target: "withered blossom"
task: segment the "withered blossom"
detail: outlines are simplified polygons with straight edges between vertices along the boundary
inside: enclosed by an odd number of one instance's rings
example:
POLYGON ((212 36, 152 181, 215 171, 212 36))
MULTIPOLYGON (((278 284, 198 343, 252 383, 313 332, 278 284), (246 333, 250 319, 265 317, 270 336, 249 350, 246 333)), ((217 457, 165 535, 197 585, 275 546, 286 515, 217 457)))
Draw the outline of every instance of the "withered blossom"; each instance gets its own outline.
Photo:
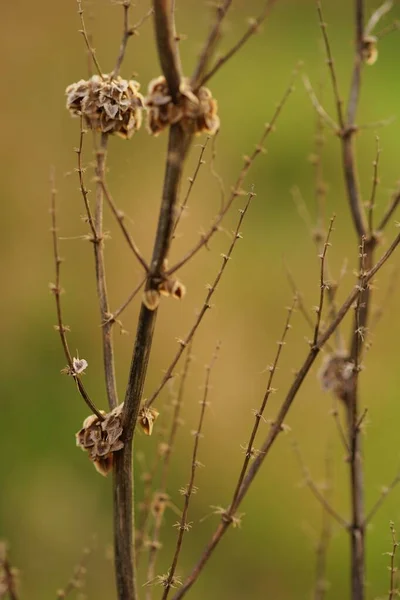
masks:
POLYGON ((148 89, 148 94, 144 101, 147 109, 147 126, 150 133, 157 136, 161 131, 170 125, 180 122, 184 128, 192 133, 199 134, 203 132, 215 134, 219 128, 220 122, 217 112, 217 101, 213 98, 209 89, 201 86, 195 93, 191 90, 188 79, 184 78, 180 86, 180 92, 176 103, 173 102, 164 75, 151 80, 148 89))
POLYGON ((123 431, 121 420, 121 415, 123 404, 121 404, 109 413, 101 411, 104 416, 104 420, 99 419, 96 415, 91 415, 84 420, 82 429, 76 435, 76 444, 84 450, 88 452, 90 459, 99 473, 105 476, 111 471, 113 464, 113 453, 122 449, 124 445, 121 439, 123 431))
POLYGON ((146 435, 151 435, 155 420, 159 417, 159 413, 156 409, 143 406, 140 410, 138 418, 138 422, 146 435))
POLYGON ((342 400, 345 400, 348 394, 352 392, 354 384, 354 364, 346 353, 337 352, 326 356, 318 373, 318 378, 324 391, 332 391, 336 396, 342 400))
POLYGON ((87 126, 93 130, 111 134, 113 133, 128 140, 140 127, 142 122, 143 97, 139 92, 140 84, 134 80, 126 80, 119 77, 113 78, 109 75, 94 75, 88 80, 81 80, 66 87, 67 102, 66 107, 74 117, 82 115, 87 126))

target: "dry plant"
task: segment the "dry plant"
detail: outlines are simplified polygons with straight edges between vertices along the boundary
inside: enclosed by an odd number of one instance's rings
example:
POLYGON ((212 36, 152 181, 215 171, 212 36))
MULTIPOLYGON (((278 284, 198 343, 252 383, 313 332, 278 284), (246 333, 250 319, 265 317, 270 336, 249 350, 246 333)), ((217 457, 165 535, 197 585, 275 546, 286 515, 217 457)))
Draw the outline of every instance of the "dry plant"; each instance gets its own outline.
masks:
MULTIPOLYGON (((397 192, 378 223, 373 212, 379 176, 380 145, 378 140, 369 202, 364 206, 358 182, 355 140, 358 132, 357 115, 364 65, 376 62, 380 36, 372 33, 383 15, 390 10, 392 2, 385 2, 365 24, 364 0, 354 0, 354 64, 347 104, 343 101, 321 3, 316 3, 336 108, 334 119, 324 107, 307 76, 303 81, 317 114, 317 142, 314 161, 318 216, 316 226, 309 225, 320 259, 319 293, 313 316, 308 313, 294 279, 289 275, 295 292, 269 372, 267 385, 254 416, 239 473, 232 485, 232 497, 227 507, 212 507, 220 521, 191 571, 183 577, 177 574, 182 549, 191 526, 190 515, 191 500, 196 491, 196 473, 200 464, 201 434, 211 391, 212 369, 220 343, 207 367, 198 423, 195 431, 188 485, 181 489, 183 500, 177 523, 177 541, 167 574, 157 574, 157 562, 166 507, 171 505, 168 482, 192 352, 192 345, 239 240, 244 220, 256 191, 242 187, 253 164, 263 149, 294 88, 292 80, 253 151, 245 157, 241 171, 207 230, 174 265, 169 262, 171 244, 208 148, 208 140, 223 127, 219 120, 217 102, 208 86, 216 75, 259 29, 276 2, 268 0, 231 49, 217 59, 213 59, 232 0, 217 3, 213 22, 191 77, 182 73, 179 40, 175 25, 175 1, 154 0, 151 10, 130 26, 131 1, 122 1, 123 25, 121 44, 113 67, 104 73, 96 56, 80 0, 78 6, 82 32, 94 74, 67 86, 67 107, 79 124, 76 168, 94 262, 101 328, 104 375, 108 407, 102 410, 92 399, 82 379, 88 367, 87 359, 72 354, 63 314, 61 276, 55 183, 52 177, 51 208, 55 280, 51 287, 57 307, 57 327, 67 364, 63 371, 72 378, 90 413, 75 438, 101 475, 113 474, 114 556, 117 596, 121 600, 151 599, 157 592, 154 582, 161 585, 160 598, 178 600, 188 594, 229 528, 241 526, 240 507, 280 433, 286 430, 285 420, 300 389, 322 349, 327 350, 319 375, 323 389, 331 391, 338 402, 333 414, 347 457, 351 498, 350 518, 342 517, 331 504, 331 496, 320 491, 301 458, 306 483, 328 514, 347 532, 350 540, 351 599, 365 599, 365 529, 384 497, 368 513, 364 506, 363 452, 360 437, 365 416, 359 392, 359 379, 371 321, 372 281, 400 244, 400 233, 384 248, 383 232, 393 220, 400 196, 397 192), (135 143, 135 133, 145 121, 149 135, 169 135, 158 223, 151 257, 145 257, 136 243, 123 212, 119 209, 107 180, 108 138, 114 134, 135 143), (159 304, 165 296, 182 300, 186 290, 178 272, 218 233, 228 212, 239 207, 237 224, 212 284, 208 288, 202 306, 186 336, 180 340, 178 350, 151 397, 143 398, 159 304), (334 232, 334 215, 326 223, 323 175, 321 157, 324 131, 331 130, 338 138, 349 211, 356 236, 354 255, 358 259, 357 282, 341 304, 337 296, 340 278, 335 283, 329 265, 329 250, 334 232), (183 363, 178 392, 174 396, 170 427, 158 449, 153 466, 144 483, 144 495, 139 514, 134 487, 133 441, 137 423, 148 436, 157 429, 156 398, 175 374, 181 359, 183 363), (106 204, 143 273, 128 298, 113 312, 110 307, 104 258, 106 235, 103 212, 106 204), (303 358, 264 439, 259 440, 259 429, 274 388, 274 379, 296 307, 305 316, 312 330, 308 353, 303 358), (127 43, 149 17, 153 22, 161 75, 156 72, 144 95, 138 82, 120 77, 127 43), (135 299, 141 303, 127 385, 122 400, 117 393, 113 333, 123 311, 135 299), (186 196, 181 193, 182 172, 195 135, 206 135, 186 196), (90 130, 92 134, 95 163, 95 200, 90 200, 82 151, 90 130), (350 341, 346 344, 339 328, 349 311, 353 313, 350 341), (138 582, 137 565, 147 555, 146 580, 138 582), (155 472, 161 472, 160 484, 156 486, 155 472), (343 408, 345 425, 340 421, 343 408)), ((325 565, 331 525, 324 519, 317 555, 315 598, 325 597, 325 565)), ((396 593, 392 576, 390 598, 396 593)), ((9 596, 14 597, 9 579, 9 596)), ((390 490, 400 479, 396 476, 390 490)))

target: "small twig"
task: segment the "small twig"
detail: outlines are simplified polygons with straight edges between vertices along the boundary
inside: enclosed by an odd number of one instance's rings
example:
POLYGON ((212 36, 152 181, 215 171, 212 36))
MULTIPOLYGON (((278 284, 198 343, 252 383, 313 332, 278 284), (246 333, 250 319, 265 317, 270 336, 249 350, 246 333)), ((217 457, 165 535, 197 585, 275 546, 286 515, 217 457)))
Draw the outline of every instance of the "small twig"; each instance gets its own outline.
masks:
POLYGON ((147 274, 137 285, 132 291, 127 298, 116 310, 111 313, 106 322, 109 321, 115 321, 122 312, 123 312, 138 293, 147 280, 147 274))
MULTIPOLYGON (((191 350, 192 344, 190 343, 187 349, 186 357, 180 381, 178 393, 173 402, 174 407, 170 430, 167 440, 160 450, 161 473, 159 490, 155 493, 157 497, 167 499, 167 484, 170 462, 171 457, 180 421, 180 415, 182 406, 185 387, 190 365, 192 358, 192 354, 191 350)), ((153 533, 151 541, 149 545, 149 555, 147 575, 147 580, 152 581, 154 577, 156 565, 157 553, 160 547, 159 539, 160 539, 161 528, 164 518, 164 510, 158 510, 155 515, 153 533)), ((149 589, 148 596, 151 596, 150 587, 149 589)))
POLYGON ((334 407, 331 412, 335 422, 339 436, 343 446, 347 453, 351 452, 350 451, 350 447, 343 428, 338 408, 338 398, 334 394, 334 407))
POLYGON ((310 490, 314 496, 322 506, 327 513, 332 517, 346 530, 348 530, 350 525, 331 505, 325 496, 321 492, 318 487, 313 480, 310 474, 309 470, 306 466, 300 451, 298 444, 294 443, 293 448, 298 459, 299 464, 303 474, 304 482, 310 490))
POLYGON ((262 11, 256 19, 252 19, 248 28, 241 38, 238 41, 229 51, 218 59, 213 67, 204 75, 199 84, 199 87, 205 84, 210 78, 214 76, 219 69, 235 54, 239 51, 252 35, 258 32, 261 25, 269 14, 276 0, 267 0, 262 11))
POLYGON ((380 496, 370 510, 366 516, 364 521, 365 525, 369 524, 382 505, 385 500, 392 491, 397 485, 400 481, 400 469, 396 475, 388 486, 384 486, 382 487, 380 496))
POLYGON ((327 58, 327 62, 331 79, 336 107, 338 121, 339 123, 340 129, 344 129, 345 123, 343 112, 343 101, 340 96, 336 73, 334 62, 327 33, 327 26, 323 17, 322 8, 320 0, 316 1, 319 22, 322 33, 327 58))
POLYGON ((392 9, 393 5, 393 0, 386 0, 383 4, 374 11, 365 27, 364 32, 364 37, 371 35, 376 26, 384 15, 388 13, 392 9))
POLYGON ((254 455, 254 443, 266 406, 271 395, 275 390, 272 386, 274 378, 282 351, 286 342, 286 338, 291 326, 290 322, 297 303, 297 297, 295 296, 292 305, 288 308, 288 312, 281 337, 277 343, 278 347, 273 363, 268 367, 269 375, 266 390, 263 399, 259 408, 256 412, 254 423, 245 452, 245 456, 229 509, 227 513, 227 517, 233 517, 236 511, 236 504, 239 493, 241 487, 250 461, 254 455))
POLYGON ((96 151, 96 176, 97 180, 96 189, 96 199, 94 221, 94 225, 96 233, 92 240, 94 251, 97 293, 99 304, 102 327, 101 326, 103 353, 103 362, 107 396, 110 410, 113 410, 119 403, 118 399, 115 370, 113 340, 112 335, 113 321, 109 320, 110 312, 109 307, 104 256, 103 206, 103 185, 106 159, 108 136, 107 134, 101 134, 100 139, 100 144, 96 151))
POLYGON ((379 138, 380 137, 376 136, 376 156, 373 162, 373 174, 371 194, 370 200, 368 204, 368 222, 369 234, 371 238, 373 235, 373 214, 375 206, 376 191, 379 182, 378 173, 379 161, 381 150, 379 143, 379 138))
POLYGON ((320 295, 318 307, 316 308, 317 316, 314 332, 313 345, 316 344, 319 336, 325 293, 328 284, 325 281, 325 262, 327 250, 330 244, 329 242, 330 236, 332 232, 335 216, 333 216, 330 221, 328 231, 322 252, 319 256, 321 261, 320 272, 320 295))
POLYGON ((63 600, 69 596, 74 590, 80 590, 84 582, 86 574, 86 568, 89 557, 91 553, 91 548, 84 548, 81 559, 78 564, 74 567, 72 576, 68 582, 65 587, 57 591, 57 600, 63 600))
POLYGON ((56 212, 56 193, 54 175, 52 171, 51 178, 51 206, 50 210, 52 227, 51 228, 53 243, 53 252, 55 268, 55 284, 51 286, 51 290, 54 296, 56 304, 57 320, 57 326, 56 328, 59 333, 61 342, 66 360, 71 374, 83 399, 92 412, 102 421, 104 417, 91 400, 85 388, 79 375, 75 371, 73 360, 67 341, 66 333, 70 329, 63 323, 61 297, 62 292, 61 283, 61 264, 62 260, 59 254, 56 212))
POLYGON ((236 182, 227 201, 214 219, 212 224, 208 231, 202 235, 197 244, 180 260, 177 263, 167 270, 167 275, 169 276, 179 269, 185 264, 201 249, 207 245, 210 239, 219 228, 220 224, 236 198, 242 194, 242 185, 254 161, 259 154, 264 151, 263 144, 270 133, 274 130, 275 124, 288 98, 293 90, 293 82, 291 82, 284 95, 277 107, 270 123, 266 125, 262 135, 252 154, 244 158, 244 164, 240 172, 236 182))
POLYGON ((392 552, 388 553, 390 557, 390 565, 389 569, 390 573, 390 586, 388 600, 393 600, 393 598, 399 594, 399 590, 395 586, 395 577, 398 569, 395 565, 395 558, 397 549, 399 545, 397 538, 396 531, 394 527, 394 523, 390 521, 390 527, 393 547, 392 548, 392 552))
POLYGON ((379 321, 382 317, 389 302, 390 298, 394 295, 395 289, 398 283, 398 279, 400 271, 399 267, 393 266, 388 275, 389 283, 385 295, 383 299, 372 313, 370 318, 369 331, 372 332, 376 327, 379 321))
POLYGON ((200 54, 198 62, 191 78, 191 87, 195 90, 201 85, 200 82, 208 65, 210 59, 220 38, 222 23, 232 3, 232 0, 224 0, 223 4, 218 4, 216 7, 216 16, 215 21, 211 29, 208 37, 200 54))
POLYGON ((200 145, 201 150, 198 161, 193 174, 188 180, 189 184, 185 197, 183 201, 179 206, 179 208, 173 229, 173 235, 174 235, 183 213, 186 209, 189 198, 196 180, 201 167, 205 162, 203 158, 207 145, 210 139, 209 135, 205 140, 204 144, 200 145))
POLYGON ((382 232, 390 221, 392 216, 400 204, 400 191, 397 191, 392 197, 391 201, 388 206, 383 217, 378 226, 376 231, 378 233, 382 232))
POLYGON ((80 17, 82 29, 78 32, 83 35, 88 52, 91 57, 94 64, 99 75, 103 80, 103 73, 97 60, 95 50, 91 44, 89 38, 89 36, 87 32, 83 15, 84 12, 82 8, 82 0, 77 0, 78 8, 78 13, 80 17))
POLYGON ((105 181, 105 176, 104 171, 99 181, 104 193, 105 197, 110 208, 116 219, 127 242, 130 248, 141 265, 146 273, 149 272, 149 267, 140 252, 128 230, 125 225, 124 221, 125 217, 124 213, 117 208, 105 181))
POLYGON ((123 23, 123 33, 118 57, 114 68, 111 75, 111 79, 117 77, 120 71, 123 62, 125 57, 128 42, 131 37, 136 34, 138 30, 141 26, 154 12, 153 8, 150 9, 134 26, 130 27, 129 24, 129 10, 131 6, 130 0, 124 0, 122 4, 124 10, 123 23))
POLYGON ((233 235, 233 238, 227 253, 222 255, 222 264, 212 284, 207 286, 208 290, 205 300, 194 324, 187 335, 184 340, 179 340, 179 348, 173 360, 167 369, 161 382, 155 391, 146 402, 147 407, 151 406, 167 382, 171 377, 176 366, 187 345, 191 342, 207 310, 211 308, 210 301, 215 292, 226 267, 231 257, 232 253, 237 241, 242 238, 240 228, 251 201, 255 194, 250 192, 244 209, 240 209, 240 215, 236 229, 233 235))
POLYGON ((210 388, 209 384, 210 380, 211 371, 216 360, 220 347, 220 343, 218 343, 210 363, 206 368, 206 377, 203 398, 201 402, 201 408, 198 426, 194 434, 195 439, 192 456, 190 478, 189 483, 185 489, 185 501, 181 519, 178 525, 179 531, 174 555, 171 566, 168 572, 168 577, 164 584, 164 592, 161 600, 167 600, 170 590, 173 585, 175 572, 182 546, 184 533, 189 530, 190 526, 187 519, 190 502, 194 489, 195 474, 198 467, 198 462, 197 458, 200 438, 203 426, 206 407, 208 406, 208 396, 210 388))
POLYGON ((340 129, 337 123, 333 120, 320 103, 313 89, 310 81, 307 76, 303 75, 303 83, 306 90, 310 98, 312 104, 316 111, 318 115, 336 134, 340 129))
MULTIPOLYGON (((317 557, 316 564, 315 581, 314 600, 324 600, 327 591, 328 583, 326 579, 327 559, 328 548, 332 535, 332 527, 329 513, 322 506, 322 524, 320 536, 316 549, 316 553, 317 557)), ((329 502, 332 489, 332 463, 329 446, 328 447, 326 458, 326 469, 325 478, 328 488, 325 494, 326 500, 329 502)))

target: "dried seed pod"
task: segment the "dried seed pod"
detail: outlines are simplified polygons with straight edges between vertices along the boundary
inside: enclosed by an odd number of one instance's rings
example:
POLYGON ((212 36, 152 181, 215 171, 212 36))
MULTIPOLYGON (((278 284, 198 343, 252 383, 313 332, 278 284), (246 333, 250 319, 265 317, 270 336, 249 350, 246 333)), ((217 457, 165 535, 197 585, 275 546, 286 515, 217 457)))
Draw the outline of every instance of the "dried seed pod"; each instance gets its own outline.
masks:
POLYGON ((140 410, 138 418, 138 421, 143 430, 145 434, 151 436, 155 420, 159 417, 159 413, 156 409, 143 406, 140 410))
POLYGON ((220 122, 217 112, 217 101, 213 98, 209 88, 201 87, 196 92, 192 92, 188 79, 184 78, 180 86, 180 91, 176 103, 173 102, 164 75, 151 80, 148 89, 148 94, 144 101, 147 109, 147 124, 149 132, 154 135, 158 135, 161 131, 170 125, 180 122, 184 128, 193 133, 198 134, 205 132, 215 134, 219 128, 220 122))
POLYGON ((362 45, 362 57, 364 61, 367 65, 372 65, 376 62, 378 58, 377 39, 375 36, 367 36, 363 38, 362 45))
POLYGON ((126 80, 119 77, 113 78, 109 75, 94 75, 88 80, 81 80, 66 87, 67 103, 67 108, 73 116, 83 115, 86 125, 92 129, 104 133, 114 133, 126 139, 130 138, 141 126, 142 120, 143 97, 139 92, 140 84, 133 80, 126 80))
POLYGON ((180 281, 171 279, 166 279, 160 284, 158 289, 160 293, 165 296, 171 296, 177 299, 181 300, 185 296, 186 292, 186 288, 180 281))
POLYGON ((109 413, 101 411, 105 418, 101 420, 95 415, 91 415, 84 420, 82 429, 76 435, 76 444, 84 450, 88 451, 89 457, 98 472, 105 476, 109 473, 112 468, 113 462, 113 453, 122 449, 124 445, 121 439, 123 431, 121 420, 121 415, 123 404, 121 404, 109 413))
POLYGON ((337 352, 326 356, 318 373, 318 378, 324 391, 332 391, 336 396, 342 400, 345 400, 348 394, 352 392, 354 384, 354 364, 350 358, 346 353, 337 352))
POLYGON ((160 302, 160 292, 157 290, 153 289, 149 289, 144 291, 142 298, 143 303, 148 309, 152 311, 156 310, 160 302))

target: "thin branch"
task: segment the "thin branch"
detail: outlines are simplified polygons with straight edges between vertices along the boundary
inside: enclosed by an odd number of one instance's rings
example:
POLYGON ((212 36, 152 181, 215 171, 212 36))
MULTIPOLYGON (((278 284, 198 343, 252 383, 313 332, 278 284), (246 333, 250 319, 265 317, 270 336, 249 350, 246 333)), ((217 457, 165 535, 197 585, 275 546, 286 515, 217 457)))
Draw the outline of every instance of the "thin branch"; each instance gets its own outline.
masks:
POLYGON ((256 452, 254 448, 254 443, 266 406, 271 395, 276 391, 272 386, 274 378, 282 351, 286 342, 286 338, 291 326, 290 322, 298 299, 295 297, 292 304, 288 309, 288 313, 280 339, 277 343, 278 347, 273 363, 268 368, 269 374, 266 391, 258 411, 255 412, 255 418, 254 423, 246 449, 245 453, 245 457, 232 499, 228 513, 229 516, 233 516, 236 511, 236 502, 250 461, 254 456, 256 452))
POLYGON ((395 559, 396 553, 399 543, 397 540, 396 531, 394 527, 394 523, 390 521, 390 527, 392 539, 392 551, 393 552, 389 553, 390 557, 390 586, 388 600, 393 600, 394 596, 398 596, 399 592, 397 585, 395 588, 395 577, 398 570, 395 566, 395 559))
MULTIPOLYGON (((311 348, 302 366, 295 376, 295 380, 290 388, 266 439, 248 470, 240 491, 237 502, 238 508, 250 487, 282 428, 284 420, 299 390, 321 349, 343 319, 359 295, 360 291, 357 286, 347 298, 338 311, 335 321, 322 333, 315 347, 311 348)), ((173 597, 173 600, 181 600, 197 580, 206 564, 229 527, 233 522, 233 518, 227 518, 226 511, 222 516, 219 524, 202 553, 200 558, 190 574, 173 597)), ((366 276, 366 284, 378 272, 387 261, 400 243, 400 233, 385 253, 366 276)))
POLYGON ((373 518, 380 508, 387 497, 400 482, 400 470, 399 470, 389 485, 390 486, 382 486, 381 493, 378 499, 372 507, 366 516, 364 522, 365 526, 370 523, 373 518))
POLYGON ((84 548, 81 558, 76 566, 74 567, 72 575, 65 587, 57 591, 57 600, 63 600, 69 596, 73 592, 77 590, 81 590, 84 582, 87 570, 87 565, 91 552, 91 548, 84 548))
POLYGON ((207 145, 210 139, 210 136, 207 136, 204 144, 200 145, 201 150, 197 164, 194 172, 192 176, 188 178, 189 184, 185 197, 182 203, 180 203, 179 208, 173 229, 173 236, 175 233, 178 225, 181 219, 182 215, 186 209, 189 198, 196 180, 201 167, 205 162, 203 158, 207 145))
POLYGON ((217 44, 221 36, 222 23, 232 3, 232 0, 224 0, 223 4, 218 4, 216 7, 216 18, 208 37, 200 54, 198 62, 191 78, 191 86, 193 90, 197 90, 197 88, 201 86, 200 82, 202 78, 217 44))
POLYGON ((59 254, 56 212, 56 193, 54 177, 54 172, 51 175, 51 206, 50 210, 51 216, 51 229, 53 244, 53 252, 55 268, 55 284, 50 286, 55 299, 57 316, 57 324, 56 329, 59 333, 60 338, 66 360, 68 364, 69 372, 73 378, 77 386, 79 393, 89 408, 102 421, 104 417, 91 400, 83 384, 80 376, 75 371, 73 360, 67 341, 66 334, 69 329, 63 322, 61 298, 62 291, 61 284, 61 266, 62 260, 59 254))
POLYGON ((214 219, 212 224, 208 231, 202 235, 197 244, 180 260, 177 263, 167 270, 167 275, 171 275, 185 264, 201 249, 206 246, 213 235, 218 230, 221 223, 236 198, 242 194, 242 187, 244 180, 257 156, 264 151, 263 145, 270 133, 274 130, 275 124, 288 98, 293 90, 293 82, 291 82, 284 95, 277 107, 270 123, 265 125, 265 129, 259 141, 251 155, 244 157, 244 164, 240 172, 237 180, 226 203, 223 206, 220 211, 214 219))
POLYGON ((328 125, 330 129, 336 133, 341 130, 337 123, 333 120, 320 103, 313 89, 310 81, 307 76, 303 75, 303 83, 306 90, 310 98, 311 102, 319 117, 328 125))
POLYGON ((97 293, 100 311, 102 327, 101 326, 103 353, 103 361, 107 395, 110 410, 116 408, 119 402, 117 393, 112 332, 113 322, 109 320, 110 312, 109 308, 104 255, 103 207, 103 186, 108 138, 107 134, 101 134, 100 139, 100 144, 96 151, 96 176, 97 180, 96 191, 96 199, 94 221, 94 225, 96 232, 95 236, 92 240, 94 251, 97 293))
POLYGON ((359 238, 367 235, 367 225, 361 201, 355 162, 353 139, 357 129, 354 122, 358 101, 360 83, 362 59, 362 46, 363 34, 362 30, 363 0, 355 0, 356 8, 356 50, 352 81, 346 120, 343 111, 343 102, 340 96, 335 68, 326 26, 323 17, 321 2, 317 0, 317 9, 320 27, 322 32, 333 91, 340 128, 339 134, 342 147, 342 161, 347 193, 354 226, 359 238))
POLYGON ((147 279, 147 275, 141 280, 140 280, 136 287, 132 291, 127 298, 116 310, 112 312, 107 320, 111 321, 115 321, 118 317, 127 307, 136 296, 142 287, 145 283, 147 279))
POLYGON ((227 53, 219 58, 211 69, 203 77, 198 86, 203 86, 210 78, 214 76, 219 69, 235 54, 239 51, 252 35, 258 32, 261 25, 269 14, 276 0, 267 0, 262 11, 256 19, 252 19, 248 28, 241 38, 238 41, 227 53))
MULTIPOLYGON (((328 546, 332 536, 332 531, 330 515, 323 506, 322 513, 322 524, 320 536, 316 549, 317 558, 316 563, 314 600, 324 600, 328 587, 328 583, 326 579, 327 559, 328 546)), ((332 487, 332 462, 328 445, 326 460, 326 471, 325 478, 328 488, 325 493, 325 497, 329 503, 332 487)))
POLYGON ((318 487, 313 480, 301 454, 298 444, 293 444, 293 448, 297 457, 299 464, 303 474, 304 482, 321 505, 328 514, 333 518, 346 530, 348 530, 350 525, 331 505, 325 496, 321 492, 318 487))
POLYGON ((185 501, 181 519, 178 525, 178 536, 174 555, 171 566, 168 572, 168 577, 164 584, 164 592, 161 600, 167 600, 171 588, 174 582, 174 577, 179 557, 182 547, 184 533, 189 530, 190 524, 187 520, 190 501, 194 490, 194 484, 196 472, 198 465, 197 455, 198 456, 199 441, 201 437, 204 420, 205 412, 208 405, 208 396, 210 388, 210 379, 211 371, 216 360, 220 347, 220 343, 218 343, 210 363, 206 368, 206 377, 203 398, 201 402, 201 408, 198 426, 194 434, 195 439, 192 456, 190 478, 189 483, 185 489, 185 501))
POLYGON ((340 417, 340 414, 338 408, 338 398, 334 394, 334 407, 331 412, 332 415, 335 421, 336 427, 341 441, 343 446, 346 451, 346 453, 350 453, 350 449, 349 444, 344 431, 340 417))
POLYGON ((374 11, 365 27, 364 33, 364 37, 371 35, 376 26, 384 15, 388 13, 392 9, 393 5, 393 0, 386 0, 383 4, 374 11))
POLYGON ((130 248, 141 265, 146 273, 149 271, 149 267, 140 252, 128 230, 125 225, 124 221, 125 217, 124 213, 117 208, 105 181, 105 175, 104 171, 100 178, 99 182, 103 190, 105 197, 110 208, 116 219, 127 242, 130 248))
POLYGON ((226 267, 230 259, 237 241, 242 238, 240 228, 251 201, 255 194, 250 192, 244 209, 240 209, 240 215, 236 229, 233 235, 233 238, 227 253, 222 255, 222 264, 212 284, 207 286, 208 290, 205 300, 194 324, 187 335, 184 340, 179 340, 179 348, 173 360, 167 369, 161 382, 155 391, 146 402, 147 408, 152 404, 171 377, 176 366, 187 345, 191 342, 207 310, 211 308, 210 302, 215 292, 226 267))
POLYGON ((320 0, 316 2, 319 21, 324 43, 326 55, 327 55, 327 62, 331 79, 336 106, 337 116, 340 128, 340 129, 344 129, 345 123, 343 112, 343 101, 339 92, 339 90, 334 62, 327 33, 327 26, 323 17, 322 8, 320 0))
POLYGON ((373 235, 373 214, 375 206, 376 191, 379 182, 378 173, 379 161, 381 150, 379 143, 379 138, 380 137, 376 136, 376 154, 375 159, 373 162, 373 173, 372 186, 370 200, 368 204, 368 222, 369 234, 371 238, 373 235))
POLYGON ((96 55, 95 50, 91 44, 89 38, 89 36, 87 32, 83 15, 84 12, 82 8, 82 0, 77 0, 78 8, 78 13, 80 17, 81 25, 82 29, 78 32, 82 34, 86 45, 88 52, 91 57, 97 71, 101 78, 103 79, 103 73, 97 59, 96 55))
POLYGON ((121 67, 125 57, 128 42, 130 38, 137 33, 139 29, 142 25, 154 12, 153 8, 150 9, 134 26, 130 27, 129 24, 129 10, 131 6, 130 0, 124 0, 122 4, 124 10, 123 23, 123 33, 119 52, 116 63, 111 75, 111 78, 116 78, 119 74, 121 67))
POLYGON ((377 233, 382 233, 385 228, 390 221, 392 216, 395 212, 400 204, 400 191, 397 191, 392 197, 391 201, 388 206, 384 215, 377 228, 377 233))
POLYGON ((327 250, 330 244, 329 241, 332 232, 335 216, 333 216, 330 221, 328 231, 322 252, 319 256, 321 262, 320 269, 320 295, 318 307, 316 308, 317 316, 314 332, 313 343, 314 347, 317 342, 319 336, 323 307, 325 292, 326 287, 327 289, 327 284, 325 281, 325 262, 327 250))
MULTIPOLYGON (((178 393, 173 402, 174 407, 170 430, 167 440, 160 449, 161 467, 160 487, 156 494, 159 498, 165 498, 164 506, 168 498, 167 491, 167 483, 169 471, 170 461, 180 421, 180 416, 186 382, 192 357, 192 344, 190 343, 187 349, 186 357, 180 381, 178 393)), ((164 510, 154 511, 155 515, 153 533, 151 541, 149 545, 149 555, 147 575, 147 581, 153 581, 155 574, 157 553, 161 545, 159 542, 162 524, 164 519, 164 510)), ((149 587, 149 596, 151 596, 151 592, 149 587)))

